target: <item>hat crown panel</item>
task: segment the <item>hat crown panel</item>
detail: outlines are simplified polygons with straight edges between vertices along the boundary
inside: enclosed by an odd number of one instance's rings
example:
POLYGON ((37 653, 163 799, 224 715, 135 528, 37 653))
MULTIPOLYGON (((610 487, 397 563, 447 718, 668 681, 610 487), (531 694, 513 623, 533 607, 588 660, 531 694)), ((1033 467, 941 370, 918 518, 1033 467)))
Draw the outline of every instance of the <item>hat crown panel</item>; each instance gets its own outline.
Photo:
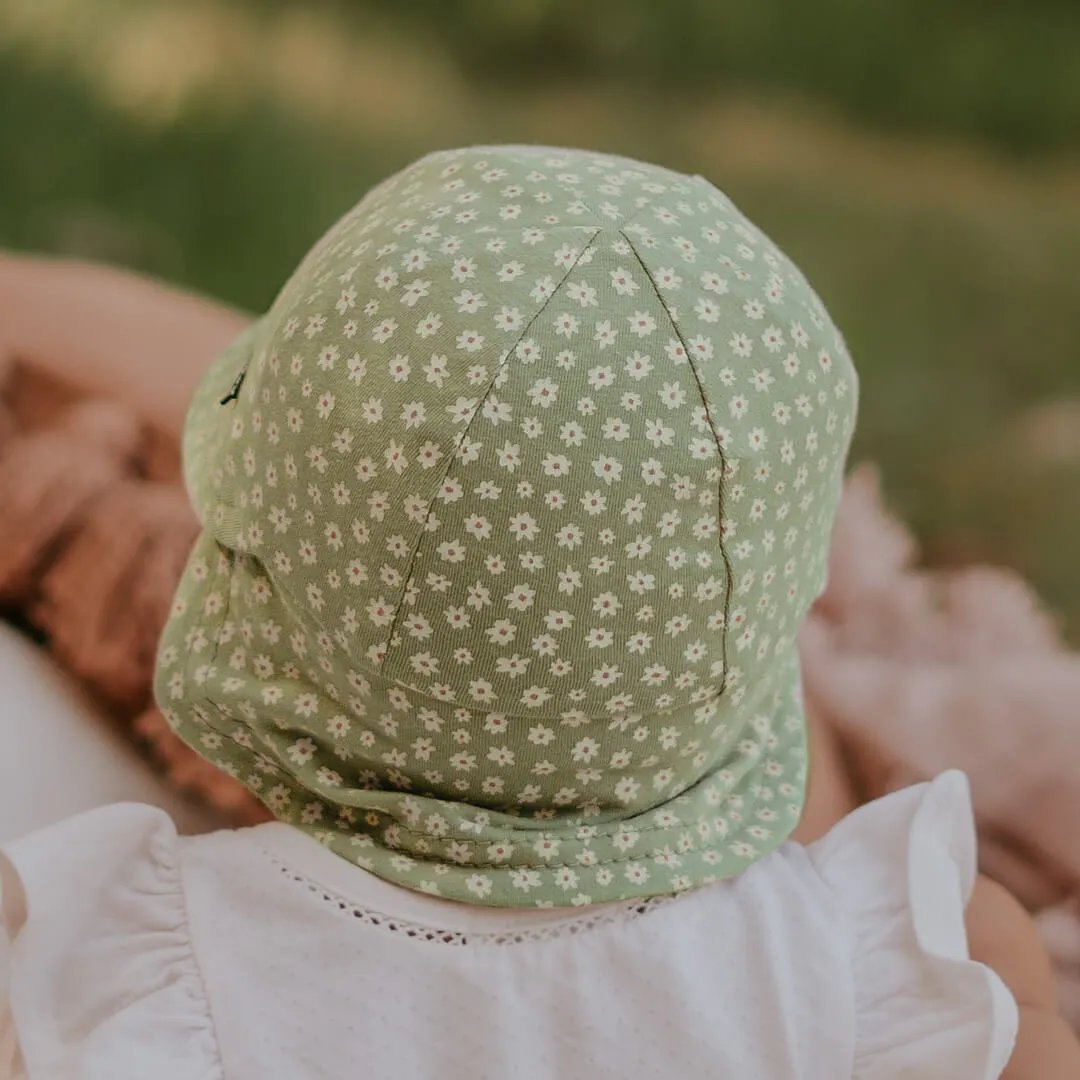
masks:
POLYGON ((622 232, 608 228, 599 233, 508 357, 469 425, 429 513, 411 568, 402 606, 390 628, 383 672, 422 691, 467 705, 518 714, 607 716, 624 711, 652 712, 717 696, 722 686, 727 572, 719 540, 722 464, 693 371, 663 303, 622 232))
POLYGON ((820 303, 792 264, 707 182, 598 155, 526 147, 435 154, 378 187, 326 234, 289 281, 255 334, 245 383, 210 469, 215 498, 205 507, 208 527, 224 546, 245 551, 360 663, 427 693, 475 707, 599 714, 700 702, 718 694, 732 648, 737 682, 788 648, 798 622, 823 580, 828 528, 853 415, 850 362, 820 303))

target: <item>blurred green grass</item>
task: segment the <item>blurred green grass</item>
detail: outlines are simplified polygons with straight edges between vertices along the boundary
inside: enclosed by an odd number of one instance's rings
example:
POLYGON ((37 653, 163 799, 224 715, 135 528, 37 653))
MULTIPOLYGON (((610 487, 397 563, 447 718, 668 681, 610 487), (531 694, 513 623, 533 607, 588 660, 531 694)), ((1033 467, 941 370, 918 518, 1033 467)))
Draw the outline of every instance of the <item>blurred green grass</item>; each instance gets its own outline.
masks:
MULTIPOLYGON (((776 103, 776 89, 799 89, 798 80, 758 84, 743 107, 733 94, 702 90, 699 79, 663 79, 668 45, 657 46, 653 75, 633 87, 615 73, 604 79, 571 77, 583 61, 570 49, 558 79, 523 60, 512 79, 481 50, 469 55, 453 35, 432 53, 433 14, 412 3, 397 14, 416 29, 396 43, 385 15, 366 29, 356 4, 346 13, 324 0, 301 18, 289 4, 189 6, 209 20, 198 24, 185 16, 122 39, 129 15, 154 8, 152 0, 112 0, 97 10, 93 39, 81 24, 58 26, 53 40, 11 38, 0 55, 0 245, 89 255, 130 265, 259 311, 314 238, 371 184, 429 148, 463 142, 512 140, 591 145, 704 173, 722 187, 802 265, 844 329, 863 376, 862 416, 854 457, 880 463, 888 495, 939 563, 982 559, 1010 564, 1027 574, 1080 638, 1080 168, 1038 156, 1019 162, 1002 156, 1037 144, 1065 154, 1072 136, 1058 113, 1056 136, 1015 141, 978 124, 919 123, 917 110, 903 124, 924 131, 917 139, 839 125, 809 108, 776 103), (178 67, 178 34, 199 25, 209 34, 200 67, 178 67), (980 148, 940 140, 940 131, 956 129, 985 140, 980 148), (220 22, 224 8, 245 19, 220 22)), ((844 97, 842 112, 889 124, 887 112, 826 81, 820 98, 844 97)), ((909 77, 928 54, 907 44, 909 77)), ((504 50, 511 57, 518 30, 502 28, 504 50)), ((1027 121, 1019 108, 1014 123, 1033 131, 1048 119, 1027 121)), ((1061 35, 1073 25, 1074 9, 1062 5, 1061 35)), ((1055 5, 1044 0, 1038 19, 1050 19, 1055 5)), ((533 17, 558 7, 535 0, 533 17)), ((979 17, 957 0, 947 9, 979 17)))
MULTIPOLYGON (((783 94, 826 104, 854 119, 877 126, 979 137, 1019 153, 1080 148, 1080 5, 1071 0, 816 0, 812 4, 770 0, 736 3, 717 0, 397 0, 394 19, 449 51, 464 69, 499 86, 508 80, 541 84, 555 76, 614 79, 666 94, 674 90, 751 90, 758 95, 783 94)), ((385 0, 310 0, 315 5, 360 28, 387 8, 385 0)), ((290 0, 274 0, 268 7, 282 7, 290 0)))

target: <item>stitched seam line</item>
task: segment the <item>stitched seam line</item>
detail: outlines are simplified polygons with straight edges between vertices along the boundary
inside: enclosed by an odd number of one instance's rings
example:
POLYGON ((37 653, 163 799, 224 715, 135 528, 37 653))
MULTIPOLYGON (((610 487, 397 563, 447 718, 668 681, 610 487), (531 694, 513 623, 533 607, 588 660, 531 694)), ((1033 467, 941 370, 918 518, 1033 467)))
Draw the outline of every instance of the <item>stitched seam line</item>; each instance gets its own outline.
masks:
POLYGON ((720 688, 717 697, 722 697, 727 690, 728 668, 728 653, 731 607, 733 596, 733 566, 723 540, 725 495, 723 486, 727 460, 718 436, 702 381, 694 363, 686 341, 666 301, 660 291, 648 266, 643 259, 632 239, 623 228, 620 233, 628 244, 651 285, 653 292, 671 323, 672 329, 683 349, 703 406, 710 429, 713 434, 721 464, 721 472, 717 494, 718 501, 717 512, 720 531, 718 538, 718 545, 725 569, 724 633, 722 637, 722 653, 723 673, 720 688))
MULTIPOLYGON (((439 478, 439 487, 450 473, 461 445, 479 421, 485 403, 491 396, 501 374, 505 371, 516 348, 526 337, 532 327, 559 293, 586 253, 592 250, 601 231, 598 226, 573 263, 565 272, 559 283, 525 326, 519 336, 507 349, 502 360, 478 402, 475 410, 458 437, 453 453, 448 455, 446 464, 439 478)), ((403 574, 401 588, 399 592, 393 618, 386 637, 386 651, 376 670, 382 673, 390 654, 393 639, 398 632, 405 605, 404 599, 413 576, 418 553, 424 541, 427 523, 430 518, 437 498, 437 486, 427 507, 423 525, 418 529, 416 541, 403 574)))

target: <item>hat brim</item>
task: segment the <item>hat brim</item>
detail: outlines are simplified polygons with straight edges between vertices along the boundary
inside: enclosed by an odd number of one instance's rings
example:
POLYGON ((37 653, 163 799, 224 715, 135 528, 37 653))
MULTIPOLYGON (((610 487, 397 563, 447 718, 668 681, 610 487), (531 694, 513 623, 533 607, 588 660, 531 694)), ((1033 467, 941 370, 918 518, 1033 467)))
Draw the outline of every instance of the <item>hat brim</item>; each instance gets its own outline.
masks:
MULTIPOLYGON (((227 558, 208 530, 202 533, 178 590, 178 601, 162 641, 156 693, 178 737, 228 774, 237 777, 277 818, 310 834, 341 856, 403 886, 424 891, 434 882, 443 898, 512 908, 542 900, 567 903, 566 880, 579 881, 595 902, 637 899, 670 893, 737 876, 788 840, 805 807, 808 745, 797 648, 778 658, 770 679, 748 695, 723 753, 692 785, 631 813, 609 802, 590 814, 568 806, 565 815, 539 816, 502 803, 496 794, 487 803, 458 801, 449 778, 433 787, 421 774, 407 776, 408 799, 403 801, 397 785, 348 782, 328 788, 318 777, 322 765, 355 776, 382 771, 382 743, 340 742, 325 734, 337 720, 376 731, 376 718, 406 723, 413 718, 436 728, 483 727, 489 715, 472 709, 468 721, 455 714, 455 704, 425 697, 377 672, 334 669, 325 676, 234 669, 228 651, 239 646, 235 629, 242 625, 287 624, 291 605, 254 558, 227 558), (286 687, 303 688, 311 707, 302 718, 264 704, 286 687), (333 753, 306 759, 292 757, 287 750, 298 739, 350 751, 344 766, 333 753)), ((311 669, 332 658, 335 643, 311 638, 311 669)), ((693 716, 675 710, 665 723, 692 732, 693 716)), ((608 722, 598 719, 595 734, 601 740, 608 722)))

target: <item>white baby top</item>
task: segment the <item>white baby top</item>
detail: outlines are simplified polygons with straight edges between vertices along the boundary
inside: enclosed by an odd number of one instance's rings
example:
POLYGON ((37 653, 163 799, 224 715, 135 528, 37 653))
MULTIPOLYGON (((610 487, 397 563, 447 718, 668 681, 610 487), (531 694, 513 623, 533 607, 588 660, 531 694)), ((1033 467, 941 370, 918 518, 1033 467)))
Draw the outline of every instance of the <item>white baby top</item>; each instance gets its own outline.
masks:
POLYGON ((386 884, 282 824, 181 839, 161 810, 122 804, 94 811, 6 846, 4 903, 11 939, 6 962, 8 1053, 16 1033, 23 1060, 8 1069, 33 1080, 499 1080, 724 1078, 786 1080, 997 1078, 1010 1055, 1017 1023, 1016 1004, 996 975, 967 957, 962 911, 974 879, 974 832, 966 779, 956 772, 867 805, 810 848, 789 844, 733 880, 675 898, 591 908, 502 911, 455 904, 386 884))

